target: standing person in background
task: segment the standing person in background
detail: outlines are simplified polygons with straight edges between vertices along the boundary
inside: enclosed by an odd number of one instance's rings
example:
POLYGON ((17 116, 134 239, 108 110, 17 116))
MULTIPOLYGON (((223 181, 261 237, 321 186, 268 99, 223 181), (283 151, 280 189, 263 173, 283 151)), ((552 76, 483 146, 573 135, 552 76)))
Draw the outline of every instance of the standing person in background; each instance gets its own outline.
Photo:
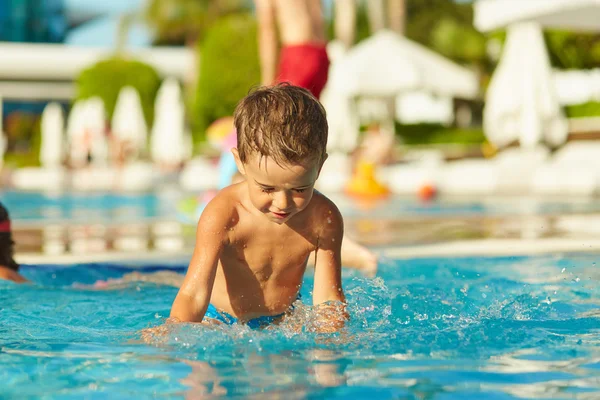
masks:
POLYGON ((255 0, 256 10, 258 21, 258 38, 262 85, 270 85, 280 82, 287 82, 307 89, 318 98, 327 81, 329 65, 329 60, 326 49, 325 24, 320 0, 255 0))
POLYGON ((18 273, 19 268, 19 264, 14 260, 13 255, 14 251, 13 249, 14 243, 12 239, 12 235, 11 224, 8 212, 4 206, 0 202, 0 280, 7 280, 19 283, 24 283, 29 282, 23 276, 18 273))

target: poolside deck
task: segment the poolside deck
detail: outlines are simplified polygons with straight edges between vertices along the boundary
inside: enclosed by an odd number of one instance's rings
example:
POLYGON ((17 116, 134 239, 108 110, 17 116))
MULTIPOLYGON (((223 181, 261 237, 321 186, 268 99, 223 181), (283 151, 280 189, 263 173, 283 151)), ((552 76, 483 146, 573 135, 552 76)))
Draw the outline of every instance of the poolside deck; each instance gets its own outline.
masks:
MULTIPOLYGON (((346 217, 347 234, 375 250, 385 257, 396 258, 412 258, 437 256, 510 255, 547 254, 574 252, 600 252, 600 213, 578 213, 578 214, 491 216, 478 215, 466 216, 416 216, 396 218, 346 217)), ((106 262, 139 263, 143 262, 162 263, 186 263, 190 256, 194 245, 194 227, 172 220, 147 220, 134 225, 108 225, 72 223, 65 225, 58 224, 41 226, 34 223, 16 222, 14 228, 17 258, 20 263, 31 264, 61 264, 106 262)))

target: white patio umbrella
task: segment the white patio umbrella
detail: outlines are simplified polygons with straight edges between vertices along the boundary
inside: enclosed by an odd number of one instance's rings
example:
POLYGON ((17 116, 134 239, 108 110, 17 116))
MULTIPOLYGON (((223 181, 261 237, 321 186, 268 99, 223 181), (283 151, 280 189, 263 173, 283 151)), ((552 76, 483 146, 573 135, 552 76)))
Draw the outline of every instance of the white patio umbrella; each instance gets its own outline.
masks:
POLYGON ((89 133, 91 140, 90 152, 92 157, 92 164, 99 166, 106 166, 108 163, 108 157, 109 153, 108 144, 106 133, 106 113, 103 100, 99 97, 92 97, 86 101, 84 115, 86 128, 89 133))
MULTIPOLYGON (((506 65, 493 75, 492 82, 498 82, 489 88, 486 96, 488 100, 484 114, 484 125, 489 129, 497 129, 494 124, 500 120, 486 120, 507 113, 501 110, 489 110, 495 107, 504 107, 515 110, 519 104, 530 107, 528 117, 523 110, 525 127, 530 133, 523 133, 524 144, 531 144, 543 135, 549 143, 558 144, 567 137, 567 128, 562 114, 558 111, 556 117, 550 117, 548 112, 558 109, 558 100, 552 81, 546 48, 539 30, 547 27, 583 31, 600 31, 600 0, 530 0, 524 1, 502 0, 480 0, 475 3, 474 16, 475 26, 482 32, 512 26, 516 28, 509 28, 509 36, 502 58, 519 53, 522 57, 523 70, 517 71, 515 65, 519 63, 513 55, 513 61, 500 61, 506 65), (521 82, 527 82, 527 86, 531 92, 526 93, 523 88, 518 96, 507 92, 505 84, 514 89, 521 82), (498 90, 514 100, 512 106, 510 98, 500 99, 503 95, 492 93, 498 90), (504 86, 495 75, 502 71, 504 86), (549 97, 542 99, 539 93, 540 89, 549 97), (504 72, 509 68, 514 69, 512 74, 504 72), (538 102, 539 110, 531 104, 538 102)), ((500 132, 492 132, 490 138, 496 141, 500 132)), ((513 131, 521 129, 513 118, 513 131)), ((502 143, 509 139, 500 139, 502 143)))
POLYGON ((349 129, 348 124, 343 122, 343 118, 354 118, 356 105, 352 99, 363 96, 373 106, 379 109, 375 114, 388 115, 382 122, 388 132, 393 133, 393 123, 396 112, 395 102, 398 95, 420 91, 450 98, 476 98, 480 90, 476 74, 417 43, 389 30, 382 30, 357 45, 332 63, 326 97, 324 104, 333 110, 329 118, 331 126, 335 128, 331 132, 331 143, 339 143, 343 150, 349 150, 349 145, 357 143, 358 129, 349 129))
POLYGON ((531 21, 539 23, 541 26, 550 28, 587 31, 598 31, 600 27, 600 0, 480 0, 474 3, 474 23, 477 29, 484 31, 490 31, 502 28, 514 23, 531 21))
POLYGON ((152 128, 150 142, 150 151, 152 159, 156 162, 166 165, 178 165, 190 157, 190 139, 188 134, 185 129, 185 113, 180 86, 177 80, 173 78, 168 78, 163 83, 157 94, 155 105, 155 113, 154 124, 152 128))
POLYGON ((69 114, 67 121, 67 135, 69 150, 69 158, 72 164, 78 166, 82 166, 86 164, 88 155, 91 155, 93 163, 97 165, 106 165, 108 160, 108 146, 105 131, 105 124, 106 118, 103 100, 97 96, 92 98, 76 101, 73 106, 69 114))
POLYGON ((69 113, 67 120, 67 129, 68 157, 72 164, 77 165, 83 165, 86 161, 88 153, 85 136, 86 135, 85 116, 84 112, 85 108, 86 100, 78 100, 73 105, 69 113))
POLYGON ((123 142, 128 141, 133 148, 134 152, 138 155, 146 149, 148 131, 142 108, 140 97, 136 89, 130 86, 126 86, 120 91, 113 115, 111 125, 113 137, 119 141, 123 142))
POLYGON ((363 41, 349 51, 332 68, 330 80, 330 89, 351 96, 394 96, 409 91, 424 90, 437 94, 463 98, 473 98, 477 96, 479 90, 477 76, 471 71, 458 65, 421 45, 391 31, 383 30, 363 41))
POLYGON ((534 22, 512 24, 508 29, 506 42, 500 62, 491 80, 486 96, 486 103, 484 111, 484 131, 489 141, 497 146, 502 147, 517 139, 523 147, 533 147, 543 141, 553 146, 558 145, 565 141, 568 133, 568 127, 557 98, 553 84, 551 68, 540 26, 534 22))
POLYGON ((62 108, 58 103, 52 102, 47 105, 42 113, 41 122, 41 137, 40 160, 42 167, 49 168, 59 167, 63 161, 64 139, 64 121, 62 108))

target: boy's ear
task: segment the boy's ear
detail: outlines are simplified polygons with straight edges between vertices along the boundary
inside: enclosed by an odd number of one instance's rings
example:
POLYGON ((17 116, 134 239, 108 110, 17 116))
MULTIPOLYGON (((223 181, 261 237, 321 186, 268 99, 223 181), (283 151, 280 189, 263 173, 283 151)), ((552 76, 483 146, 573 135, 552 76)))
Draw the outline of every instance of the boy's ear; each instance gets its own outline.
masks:
POLYGON ((245 177, 246 173, 245 172, 245 168, 243 163, 240 159, 238 150, 236 149, 238 148, 232 148, 231 151, 234 157, 235 162, 238 169, 239 173, 245 177))
POLYGON ((320 174, 322 168, 324 164, 328 157, 328 155, 326 152, 323 157, 323 161, 322 159, 321 164, 319 167, 319 168, 317 177, 317 179, 320 174))

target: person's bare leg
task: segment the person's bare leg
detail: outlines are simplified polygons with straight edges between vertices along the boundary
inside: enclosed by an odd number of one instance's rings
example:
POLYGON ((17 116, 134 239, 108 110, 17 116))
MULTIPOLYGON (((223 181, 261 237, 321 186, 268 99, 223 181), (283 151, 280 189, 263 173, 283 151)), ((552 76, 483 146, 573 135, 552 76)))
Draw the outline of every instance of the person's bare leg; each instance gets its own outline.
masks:
POLYGON ((342 244, 341 252, 342 266, 360 270, 368 276, 375 276, 378 265, 378 256, 366 247, 346 236, 344 236, 342 244))
MULTIPOLYGON (((375 276, 378 265, 378 256, 366 247, 358 243, 345 235, 343 241, 341 251, 341 259, 343 267, 345 267, 359 270, 368 276, 375 276)), ((308 261, 309 265, 314 266, 314 253, 312 253, 308 261)))

